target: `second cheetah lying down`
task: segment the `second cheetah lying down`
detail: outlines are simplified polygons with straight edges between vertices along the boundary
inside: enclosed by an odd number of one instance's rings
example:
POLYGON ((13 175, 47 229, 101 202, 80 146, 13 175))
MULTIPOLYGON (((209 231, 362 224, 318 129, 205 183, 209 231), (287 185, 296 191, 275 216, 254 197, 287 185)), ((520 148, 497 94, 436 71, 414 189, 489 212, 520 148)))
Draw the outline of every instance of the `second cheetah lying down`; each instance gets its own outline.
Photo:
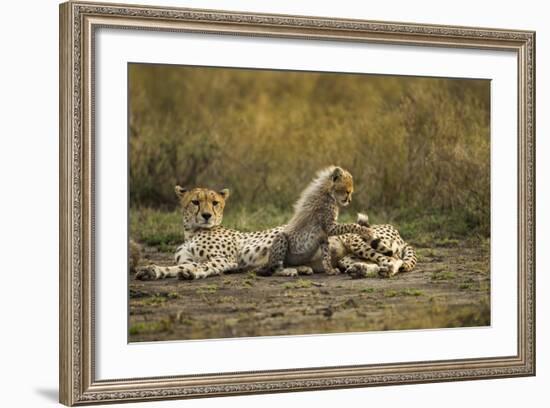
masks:
MULTIPOLYGON (((336 259, 339 268, 354 278, 367 277, 377 273, 383 277, 390 277, 400 272, 409 272, 413 270, 417 262, 416 252, 413 247, 405 242, 396 228, 389 224, 370 225, 366 214, 358 214, 357 223, 370 228, 375 239, 370 244, 376 247, 381 244, 387 248, 391 248, 393 255, 389 257, 381 254, 369 245, 365 245, 360 236, 353 234, 346 234, 329 238, 329 245, 331 252, 336 250, 336 254, 331 255, 336 259)), ((319 264, 322 255, 318 253, 313 261, 319 264)))

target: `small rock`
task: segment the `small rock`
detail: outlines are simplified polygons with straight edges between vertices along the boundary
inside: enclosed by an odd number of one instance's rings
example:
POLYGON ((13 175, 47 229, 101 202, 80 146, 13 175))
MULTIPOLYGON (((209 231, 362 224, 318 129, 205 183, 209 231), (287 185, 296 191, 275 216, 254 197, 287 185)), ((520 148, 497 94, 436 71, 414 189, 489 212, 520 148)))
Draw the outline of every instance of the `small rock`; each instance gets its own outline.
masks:
POLYGON ((334 312, 332 307, 331 305, 325 308, 320 309, 321 314, 326 317, 328 318, 332 317, 332 316, 334 312))
POLYGON ((132 298, 141 298, 149 296, 148 293, 145 292, 140 290, 134 289, 130 289, 129 293, 129 297, 132 298))
POLYGON ((355 299, 352 298, 348 298, 343 304, 344 307, 347 308, 357 308, 358 306, 358 305, 355 299))

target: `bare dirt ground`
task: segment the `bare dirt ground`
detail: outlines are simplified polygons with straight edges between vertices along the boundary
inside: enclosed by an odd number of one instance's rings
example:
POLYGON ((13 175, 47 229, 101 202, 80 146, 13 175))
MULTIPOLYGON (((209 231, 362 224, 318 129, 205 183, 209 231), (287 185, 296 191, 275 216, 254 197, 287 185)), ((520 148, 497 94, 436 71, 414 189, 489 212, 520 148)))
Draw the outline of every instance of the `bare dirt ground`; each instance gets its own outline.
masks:
MULTIPOLYGON (((355 280, 344 274, 336 276, 321 274, 296 278, 272 277, 258 277, 251 273, 230 274, 196 281, 180 281, 173 279, 142 282, 129 277, 129 342, 148 341, 263 336, 410 329, 481 326, 490 325, 490 292, 489 245, 462 242, 448 247, 417 248, 419 262, 414 271, 388 279, 370 278, 355 280)), ((144 248, 144 261, 165 265, 172 264, 172 254, 160 252, 153 248, 144 248)))

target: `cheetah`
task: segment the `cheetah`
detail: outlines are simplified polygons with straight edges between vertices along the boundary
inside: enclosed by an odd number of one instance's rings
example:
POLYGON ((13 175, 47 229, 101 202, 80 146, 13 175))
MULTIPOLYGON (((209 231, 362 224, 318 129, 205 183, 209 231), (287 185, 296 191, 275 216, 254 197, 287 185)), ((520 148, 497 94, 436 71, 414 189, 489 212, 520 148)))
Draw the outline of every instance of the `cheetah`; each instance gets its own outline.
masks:
POLYGON ((340 207, 345 207, 351 202, 353 190, 353 178, 349 172, 337 166, 330 166, 319 171, 314 179, 301 194, 294 207, 294 215, 281 233, 277 234, 272 246, 267 264, 257 272, 261 275, 269 275, 287 266, 303 265, 312 261, 320 249, 322 266, 326 274, 337 274, 341 271, 334 265, 330 250, 329 237, 347 234, 356 234, 373 247, 373 251, 363 251, 364 256, 376 255, 380 252, 384 255, 389 257, 393 256, 393 252, 390 248, 386 248, 382 240, 374 236, 371 228, 358 224, 341 224, 337 222, 340 207))
MULTIPOLYGON (((252 270, 266 263, 273 240, 285 227, 284 225, 264 231, 244 233, 221 226, 226 201, 229 196, 229 190, 215 191, 203 188, 197 188, 189 190, 176 186, 175 190, 180 202, 183 219, 184 243, 177 248, 175 255, 175 266, 148 265, 137 268, 136 279, 146 280, 176 277, 183 279, 197 279, 233 271, 252 270)), ((376 275, 393 274, 401 267, 396 260, 386 257, 367 245, 358 234, 347 234, 328 238, 334 266, 356 278, 376 275)), ((323 271, 320 249, 308 264, 279 271, 279 275, 288 276, 305 275, 323 271)), ((363 215, 357 222, 365 224, 363 215)))
MULTIPOLYGON (((175 266, 165 266, 149 265, 138 268, 135 278, 142 280, 158 279, 172 277, 177 277, 181 279, 198 279, 227 272, 253 269, 266 263, 274 238, 281 232, 282 227, 256 232, 242 232, 226 228, 220 225, 222 221, 225 204, 230 193, 228 189, 217 191, 204 188, 195 188, 188 190, 176 185, 175 191, 179 201, 183 219, 184 243, 175 250, 175 266)), ((299 271, 294 268, 282 268, 278 274, 284 276, 297 275, 299 271)))
POLYGON ((370 228, 373 232, 375 239, 371 243, 371 248, 366 248, 360 237, 355 234, 346 234, 341 236, 329 237, 329 243, 331 250, 338 245, 332 241, 340 240, 348 249, 347 254, 338 260, 338 266, 353 278, 362 278, 371 276, 377 273, 382 277, 391 277, 400 272, 409 272, 413 270, 417 262, 416 252, 414 248, 403 240, 398 230, 392 225, 388 224, 370 225, 367 214, 358 213, 357 224, 370 228), (377 252, 375 248, 381 245, 392 249, 393 254, 391 257, 387 257, 377 252), (377 270, 373 267, 372 262, 381 267, 377 270))

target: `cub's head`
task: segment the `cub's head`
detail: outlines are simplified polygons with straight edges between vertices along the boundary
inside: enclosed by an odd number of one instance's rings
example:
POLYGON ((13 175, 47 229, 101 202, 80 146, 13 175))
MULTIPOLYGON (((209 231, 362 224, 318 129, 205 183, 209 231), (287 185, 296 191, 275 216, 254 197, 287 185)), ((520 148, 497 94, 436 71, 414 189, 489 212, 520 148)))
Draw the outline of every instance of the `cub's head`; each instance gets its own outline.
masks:
POLYGON ((223 217, 225 202, 229 195, 229 190, 225 189, 218 191, 202 188, 185 189, 179 186, 175 186, 175 191, 180 203, 180 207, 182 212, 184 225, 188 228, 194 229, 201 228, 211 228, 221 224, 223 217))
POLYGON ((339 205, 343 206, 347 206, 351 201, 354 188, 352 175, 347 171, 339 167, 334 167, 330 174, 330 183, 331 181, 330 191, 332 195, 339 205))

